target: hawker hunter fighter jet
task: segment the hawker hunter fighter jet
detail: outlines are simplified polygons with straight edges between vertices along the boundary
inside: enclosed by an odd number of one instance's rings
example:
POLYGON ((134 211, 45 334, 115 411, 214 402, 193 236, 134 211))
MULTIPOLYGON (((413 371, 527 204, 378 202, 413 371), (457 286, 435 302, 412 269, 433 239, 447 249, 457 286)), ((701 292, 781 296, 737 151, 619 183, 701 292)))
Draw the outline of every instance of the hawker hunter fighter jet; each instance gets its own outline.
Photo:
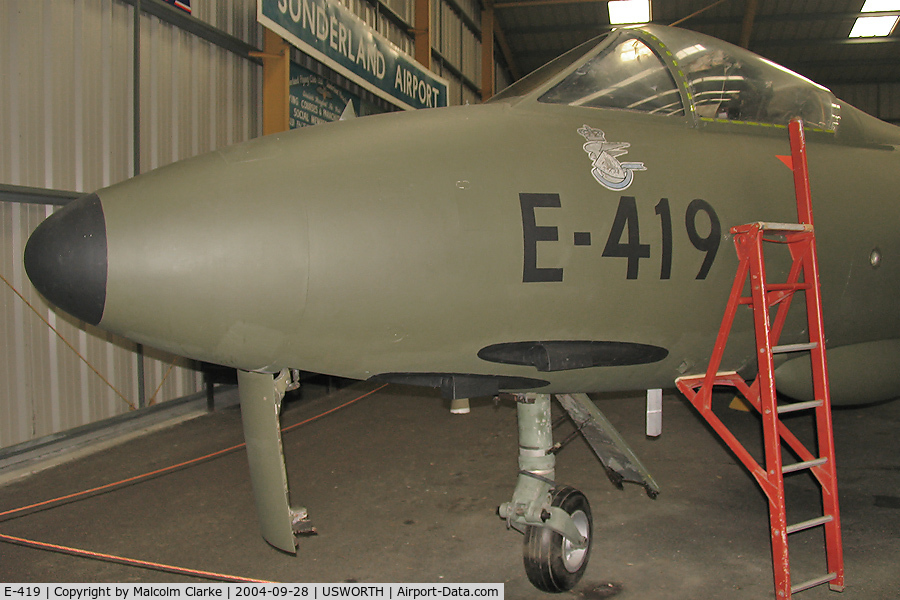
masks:
MULTIPOLYGON (((896 197, 900 179, 900 130, 841 102, 827 89, 736 46, 689 31, 658 26, 619 29, 583 44, 516 83, 485 104, 359 118, 273 135, 170 165, 83 197, 45 220, 25 248, 26 271, 37 289, 53 304, 89 324, 172 353, 237 368, 251 471, 264 537, 273 545, 293 553, 301 511, 290 509, 276 411, 294 368, 348 378, 432 386, 453 398, 513 392, 520 401, 521 470, 515 494, 499 511, 510 526, 526 533, 525 570, 539 588, 556 592, 574 587, 588 562, 593 521, 584 495, 556 483, 547 422, 549 395, 586 398, 586 392, 670 388, 677 377, 704 372, 737 265, 729 227, 759 221, 797 221, 792 172, 777 158, 790 153, 786 125, 797 117, 805 123, 814 205, 833 399, 854 404, 892 396, 900 383, 900 316, 893 295, 900 286, 900 205, 896 197)), ((748 319, 737 324, 723 361, 722 368, 754 375, 753 327, 748 319)), ((801 400, 808 392, 793 357, 777 363, 778 387, 801 400)), ((654 496, 656 485, 631 456, 625 469, 654 496)), ((805 320, 787 321, 782 339, 803 339, 805 320)), ((777 260, 769 268, 775 272, 788 268, 777 260)))

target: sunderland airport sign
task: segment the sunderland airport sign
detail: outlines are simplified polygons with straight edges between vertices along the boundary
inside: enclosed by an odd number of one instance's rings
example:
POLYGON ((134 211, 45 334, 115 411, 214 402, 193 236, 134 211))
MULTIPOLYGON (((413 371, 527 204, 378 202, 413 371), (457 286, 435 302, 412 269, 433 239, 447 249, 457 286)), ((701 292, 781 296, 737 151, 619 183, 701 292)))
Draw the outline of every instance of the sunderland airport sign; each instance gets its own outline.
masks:
POLYGON ((408 109, 447 106, 447 82, 422 66, 381 35, 371 30, 368 25, 336 0, 258 0, 258 21, 301 50, 373 93, 398 106, 408 109))

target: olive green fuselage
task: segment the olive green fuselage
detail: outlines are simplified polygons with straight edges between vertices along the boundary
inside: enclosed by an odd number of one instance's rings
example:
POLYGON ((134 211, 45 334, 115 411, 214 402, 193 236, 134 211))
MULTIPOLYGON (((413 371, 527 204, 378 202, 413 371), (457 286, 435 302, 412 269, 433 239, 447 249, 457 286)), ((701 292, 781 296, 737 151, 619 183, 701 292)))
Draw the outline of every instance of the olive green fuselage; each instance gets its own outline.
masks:
MULTIPOLYGON (((428 373, 503 376, 547 382, 539 391, 562 392, 670 387, 677 376, 705 369, 737 263, 728 228, 753 221, 797 222, 792 172, 776 157, 791 154, 785 128, 706 122, 621 111, 520 102, 461 107, 358 119, 276 135, 172 165, 99 192, 106 221, 109 265, 106 304, 100 326, 138 341, 190 357, 249 370, 274 371, 288 367, 360 379, 386 374, 428 373), (607 343, 603 355, 643 345, 658 349, 651 362, 550 370, 480 358, 485 347, 537 341, 607 343), (609 189, 595 178, 582 127, 604 131, 606 141, 629 144, 620 163, 640 163, 627 190, 609 189)), ((891 143, 900 141, 892 128, 847 108, 839 133, 808 132, 807 141, 829 348, 900 338, 900 322, 891 292, 900 286, 900 250, 896 228, 900 210, 893 197, 900 159, 891 143), (877 140, 863 134, 869 125, 877 127, 877 140), (876 267, 870 262, 873 250, 882 258, 876 267)), ((723 368, 753 370, 754 356, 749 314, 739 316, 723 368)), ((801 310, 789 323, 783 342, 803 338, 804 318, 801 310)), ((771 278, 784 277, 788 257, 771 254, 771 278)))

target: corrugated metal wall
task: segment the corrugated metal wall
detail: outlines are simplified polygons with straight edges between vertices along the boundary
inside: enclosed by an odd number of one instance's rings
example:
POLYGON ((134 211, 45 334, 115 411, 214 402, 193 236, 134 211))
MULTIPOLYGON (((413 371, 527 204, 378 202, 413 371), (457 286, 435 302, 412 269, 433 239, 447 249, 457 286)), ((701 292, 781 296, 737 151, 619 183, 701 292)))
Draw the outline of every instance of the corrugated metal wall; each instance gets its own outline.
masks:
POLYGON ((253 46, 260 47, 262 36, 261 30, 256 21, 257 0, 195 0, 192 4, 192 15, 208 24, 253 46))
MULTIPOLYGON (((0 3, 0 183, 87 193, 133 176, 134 168, 133 89, 134 0, 33 0, 0 3)), ((139 360, 143 361, 146 402, 163 402, 199 391, 202 381, 187 361, 148 350, 141 360, 132 343, 71 321, 50 309, 29 284, 21 259, 25 241, 36 226, 53 211, 50 206, 0 202, 0 273, 7 282, 0 285, 0 449, 127 412, 139 403, 139 360)), ((140 171, 147 171, 174 161, 258 136, 261 131, 261 71, 257 64, 156 17, 143 13, 140 18, 140 171)), ((433 44, 441 57, 432 68, 450 81, 450 104, 480 102, 480 6, 476 0, 432 0, 433 44)), ((359 0, 341 0, 349 9, 405 52, 413 55, 414 0, 385 0, 380 4, 359 0)), ((218 0, 195 2, 192 16, 254 47, 261 47, 262 31, 256 20, 256 0, 218 0)))
MULTIPOLYGON (((130 177, 133 170, 133 7, 120 0, 41 0, 0 4, 0 183, 87 192, 130 177)), ((53 210, 46 206, 0 202, 0 273, 10 284, 0 283, 0 446, 6 447, 126 412, 138 402, 137 355, 133 344, 81 326, 50 310, 28 282, 20 258, 29 233, 53 210), (66 340, 87 360, 87 364, 62 339, 66 340), (42 319, 59 330, 58 336, 42 319)), ((155 17, 141 15, 141 138, 140 160, 142 171, 260 135, 260 67, 155 17)), ((185 361, 147 349, 144 361, 147 404, 181 397, 200 390, 201 378, 185 361)), ((197 3, 195 16, 255 46, 260 35, 255 16, 255 0, 223 0, 197 3)))
POLYGON ((481 31, 472 27, 481 22, 481 5, 475 0, 458 0, 451 2, 444 0, 432 0, 432 42, 434 47, 448 64, 436 63, 433 70, 449 81, 449 96, 451 104, 480 103, 481 99, 479 91, 472 88, 481 87, 481 31))

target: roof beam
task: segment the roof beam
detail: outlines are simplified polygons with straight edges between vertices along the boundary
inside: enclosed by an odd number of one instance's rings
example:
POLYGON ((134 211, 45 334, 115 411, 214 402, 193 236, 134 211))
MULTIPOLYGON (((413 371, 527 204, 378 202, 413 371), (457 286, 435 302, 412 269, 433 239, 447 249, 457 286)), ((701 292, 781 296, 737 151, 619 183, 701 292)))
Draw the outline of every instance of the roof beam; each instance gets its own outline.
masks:
POLYGON ((482 102, 485 102, 494 95, 495 80, 494 37, 494 29, 495 15, 493 6, 491 0, 484 0, 481 16, 482 34, 481 54, 482 62, 481 73, 482 77, 481 92, 482 102))
POLYGON ((870 44, 888 44, 888 45, 900 43, 900 37, 869 37, 867 38, 833 38, 799 39, 761 40, 753 44, 754 50, 758 52, 758 48, 785 48, 808 47, 831 46, 862 46, 870 44))
POLYGON ((499 20, 494 18, 494 37, 500 49, 508 69, 513 80, 515 81, 521 78, 522 74, 508 41, 506 34, 500 25, 499 20))
POLYGON ((800 67, 805 69, 845 67, 854 68, 874 67, 877 68, 887 68, 900 66, 900 57, 894 57, 892 58, 870 59, 858 59, 834 61, 830 60, 813 60, 803 61, 803 60, 791 62, 791 68, 800 67))
POLYGON ((745 10, 742 25, 741 37, 740 38, 739 45, 744 48, 749 48, 749 44, 751 39, 754 23, 758 9, 758 0, 745 0, 745 10))
MULTIPOLYGON (((864 13, 856 12, 820 12, 761 15, 757 14, 754 19, 755 23, 807 22, 814 21, 852 21, 861 16, 900 16, 900 11, 885 11, 881 12, 864 13)), ((706 17, 691 20, 690 26, 734 25, 743 23, 744 17, 706 17)))
POLYGON ((508 36, 532 35, 545 34, 561 34, 584 33, 587 39, 595 37, 612 29, 612 25, 587 22, 583 22, 576 25, 538 26, 526 26, 507 29, 505 31, 508 36))
POLYGON ((673 22, 668 25, 672 26, 676 26, 681 24, 704 12, 705 12, 726 1, 727 0, 718 0, 711 4, 673 22))
POLYGON ((494 3, 494 9, 497 10, 523 8, 527 7, 546 6, 570 4, 579 4, 588 3, 599 4, 601 3, 606 4, 608 0, 520 0, 522 1, 502 2, 494 3))

